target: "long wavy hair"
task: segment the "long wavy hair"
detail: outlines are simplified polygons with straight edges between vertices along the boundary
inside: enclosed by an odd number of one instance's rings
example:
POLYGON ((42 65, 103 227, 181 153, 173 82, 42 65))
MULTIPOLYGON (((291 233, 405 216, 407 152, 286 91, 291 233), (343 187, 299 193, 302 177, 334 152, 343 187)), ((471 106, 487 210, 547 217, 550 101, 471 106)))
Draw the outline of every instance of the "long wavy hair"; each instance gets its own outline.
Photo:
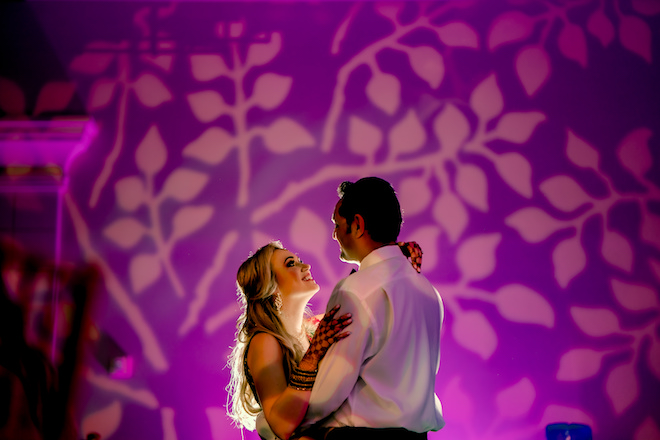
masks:
MULTIPOLYGON (((279 241, 273 241, 259 249, 240 266, 237 275, 237 294, 242 313, 238 319, 234 346, 228 360, 231 376, 229 384, 226 389, 228 393, 227 412, 235 425, 244 427, 249 430, 254 430, 256 417, 262 409, 247 380, 244 364, 244 356, 250 340, 255 334, 261 332, 270 334, 277 339, 283 351, 285 375, 288 379, 289 373, 302 357, 303 349, 298 341, 286 331, 280 317, 280 313, 275 303, 275 294, 278 290, 275 274, 271 268, 271 258, 276 250, 285 249, 279 241)), ((306 309, 306 315, 312 314, 306 309)))

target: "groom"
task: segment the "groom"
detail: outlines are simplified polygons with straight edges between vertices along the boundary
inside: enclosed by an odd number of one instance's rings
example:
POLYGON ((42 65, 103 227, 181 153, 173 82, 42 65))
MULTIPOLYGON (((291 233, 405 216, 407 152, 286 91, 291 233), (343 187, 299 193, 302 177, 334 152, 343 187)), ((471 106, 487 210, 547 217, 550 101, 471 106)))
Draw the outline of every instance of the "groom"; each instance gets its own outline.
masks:
POLYGON ((340 303, 342 313, 352 313, 351 337, 332 346, 321 363, 300 434, 316 439, 332 440, 407 439, 427 439, 427 431, 437 431, 444 426, 441 404, 434 391, 440 356, 440 332, 444 312, 441 298, 431 283, 414 269, 396 244, 402 222, 401 209, 394 190, 388 182, 376 177, 367 177, 354 182, 343 182, 338 189, 340 199, 336 204, 332 219, 335 225, 333 237, 340 245, 342 261, 359 265, 359 270, 339 282, 332 293, 326 310, 340 303))

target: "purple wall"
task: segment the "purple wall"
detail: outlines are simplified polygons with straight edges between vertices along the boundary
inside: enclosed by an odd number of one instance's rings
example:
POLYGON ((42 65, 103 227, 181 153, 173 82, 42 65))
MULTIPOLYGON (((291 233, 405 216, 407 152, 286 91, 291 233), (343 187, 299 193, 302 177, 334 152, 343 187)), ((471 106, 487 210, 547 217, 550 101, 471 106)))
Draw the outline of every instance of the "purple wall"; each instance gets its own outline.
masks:
POLYGON ((542 439, 548 422, 589 423, 596 439, 660 440, 660 161, 659 152, 660 112, 660 4, 657 0, 507 1, 482 0, 427 3, 330 2, 294 3, 35 2, 2 6, 3 37, 11 34, 0 70, 0 108, 7 114, 89 113, 100 130, 90 147, 70 167, 70 190, 65 196, 64 259, 96 261, 104 271, 105 285, 94 317, 98 329, 110 335, 135 360, 131 378, 111 378, 94 359, 87 365, 80 410, 81 430, 98 430, 105 439, 241 439, 224 414, 228 373, 224 367, 238 317, 234 280, 238 265, 259 245, 276 238, 309 261, 322 289, 312 303, 320 313, 334 284, 351 269, 338 260, 338 247, 331 239, 331 217, 338 182, 376 174, 393 182, 406 213, 401 239, 418 241, 424 249, 423 270, 444 297, 446 311, 441 364, 436 391, 443 403, 448 425, 431 439, 542 439))

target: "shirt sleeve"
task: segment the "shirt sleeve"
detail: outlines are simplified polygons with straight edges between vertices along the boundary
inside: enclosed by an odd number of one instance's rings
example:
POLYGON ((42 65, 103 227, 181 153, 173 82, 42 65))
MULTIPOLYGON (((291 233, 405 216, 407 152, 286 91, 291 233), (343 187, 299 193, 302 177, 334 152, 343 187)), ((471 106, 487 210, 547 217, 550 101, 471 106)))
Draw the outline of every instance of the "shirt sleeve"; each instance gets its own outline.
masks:
POLYGON ((340 286, 333 291, 327 306, 327 311, 339 303, 341 307, 336 316, 351 312, 353 321, 346 329, 351 333, 348 337, 338 342, 331 347, 320 363, 316 381, 312 391, 304 425, 310 425, 322 420, 330 415, 339 408, 348 397, 358 381, 361 365, 373 346, 374 324, 371 314, 360 298, 353 293, 340 286))

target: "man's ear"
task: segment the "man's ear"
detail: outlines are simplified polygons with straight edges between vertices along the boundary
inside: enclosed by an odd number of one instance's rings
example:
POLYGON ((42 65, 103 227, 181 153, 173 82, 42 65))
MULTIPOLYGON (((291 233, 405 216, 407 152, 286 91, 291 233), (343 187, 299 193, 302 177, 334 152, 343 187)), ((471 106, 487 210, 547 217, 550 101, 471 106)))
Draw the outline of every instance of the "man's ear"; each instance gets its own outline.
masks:
POLYGON ((359 214, 355 214, 353 223, 355 227, 354 228, 355 237, 358 238, 362 237, 365 233, 365 225, 364 218, 359 214))

